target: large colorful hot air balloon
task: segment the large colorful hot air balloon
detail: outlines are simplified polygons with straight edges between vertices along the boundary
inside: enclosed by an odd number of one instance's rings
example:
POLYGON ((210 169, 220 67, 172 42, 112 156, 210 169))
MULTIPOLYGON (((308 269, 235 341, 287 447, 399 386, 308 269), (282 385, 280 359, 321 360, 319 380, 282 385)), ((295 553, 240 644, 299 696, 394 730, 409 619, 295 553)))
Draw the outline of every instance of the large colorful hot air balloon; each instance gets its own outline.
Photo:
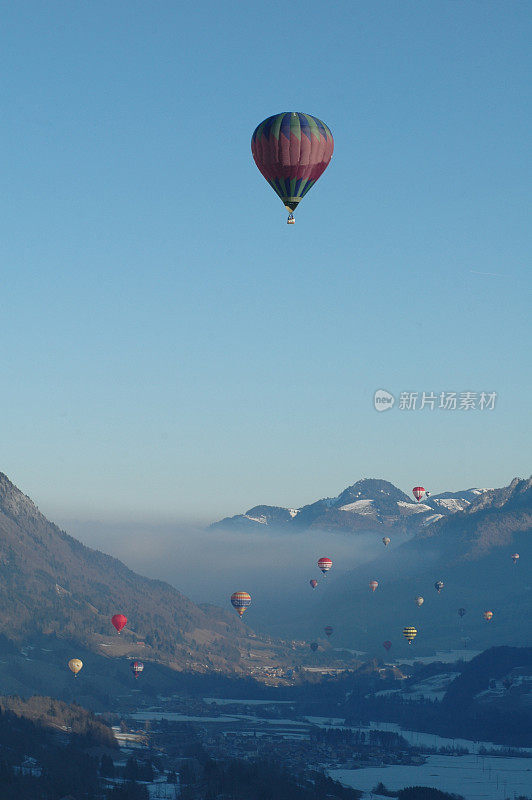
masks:
POLYGON ((250 594, 244 591, 235 591, 231 596, 231 603, 241 618, 246 610, 251 604, 251 598, 250 594))
POLYGON ((324 631, 327 637, 330 638, 334 631, 333 627, 329 625, 327 625, 326 627, 325 625, 324 631))
POLYGON ((424 598, 421 596, 417 596, 415 599, 416 604, 419 608, 424 602, 424 598))
POLYGON ((327 557, 322 557, 317 561, 318 568, 322 571, 324 575, 332 568, 333 563, 331 559, 327 557))
POLYGON ((311 652, 316 652, 318 648, 318 643, 316 642, 311 642, 310 645, 310 649, 313 651, 311 652))
POLYGON ((443 581, 439 580, 435 582, 434 586, 438 593, 442 593, 441 592, 444 587, 444 585, 443 581))
POLYGON ((413 641, 417 634, 417 631, 415 627, 411 626, 406 626, 403 630, 403 636, 407 639, 409 646, 413 641))
POLYGON ((318 581, 315 579, 311 579, 309 583, 312 588, 315 589, 318 584, 318 581))
POLYGON ((389 651, 392 646, 392 645, 391 641, 387 640, 383 642, 383 647, 387 650, 385 651, 389 651))
POLYGON ((421 486, 417 486, 413 488, 412 492, 416 500, 419 502, 425 493, 425 488, 421 486))
POLYGON ((142 662, 138 661, 133 661, 130 668, 136 680, 138 677, 142 672, 144 668, 144 664, 142 662))
POLYGON ((494 615, 492 611, 484 611, 483 614, 484 619, 489 622, 491 621, 494 615))
POLYGON ((389 537, 384 537, 383 536, 382 541, 386 547, 390 544, 391 540, 389 537))
POLYGON ((369 582, 369 586, 374 593, 379 584, 378 581, 374 580, 372 580, 369 582))
POLYGON ((466 609, 462 607, 461 606, 458 610, 458 613, 461 619, 467 613, 466 609))
POLYGON ((294 220, 293 213, 301 200, 312 187, 330 163, 334 147, 333 137, 328 127, 320 120, 310 115, 296 112, 283 112, 270 117, 261 122, 253 133, 251 144, 252 155, 259 170, 280 198, 289 212, 288 223, 293 224, 294 220))
POLYGON ((513 563, 516 564, 517 564, 520 557, 518 553, 513 553, 515 554, 512 554, 513 563))
POLYGON ((111 621, 119 635, 121 631, 126 625, 127 623, 127 617, 122 614, 116 614, 112 617, 111 621))
POLYGON ((82 668, 84 663, 78 658, 74 658, 69 660, 68 665, 69 668, 76 678, 82 668))

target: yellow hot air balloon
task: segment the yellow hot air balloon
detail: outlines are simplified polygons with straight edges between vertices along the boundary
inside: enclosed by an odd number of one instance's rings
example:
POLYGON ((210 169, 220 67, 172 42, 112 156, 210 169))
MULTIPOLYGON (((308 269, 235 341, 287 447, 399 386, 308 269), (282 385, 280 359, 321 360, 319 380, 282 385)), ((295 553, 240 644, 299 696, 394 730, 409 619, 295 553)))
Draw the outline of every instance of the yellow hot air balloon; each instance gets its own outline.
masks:
POLYGON ((417 631, 415 627, 411 626, 405 626, 403 630, 403 635, 407 640, 409 645, 413 643, 412 642, 415 638, 417 634, 417 631))
POLYGON ((78 658, 74 658, 68 661, 68 666, 71 671, 76 678, 79 673, 83 666, 83 662, 78 658))
POLYGON ((421 596, 417 596, 415 600, 417 606, 420 607, 424 602, 424 598, 421 596))

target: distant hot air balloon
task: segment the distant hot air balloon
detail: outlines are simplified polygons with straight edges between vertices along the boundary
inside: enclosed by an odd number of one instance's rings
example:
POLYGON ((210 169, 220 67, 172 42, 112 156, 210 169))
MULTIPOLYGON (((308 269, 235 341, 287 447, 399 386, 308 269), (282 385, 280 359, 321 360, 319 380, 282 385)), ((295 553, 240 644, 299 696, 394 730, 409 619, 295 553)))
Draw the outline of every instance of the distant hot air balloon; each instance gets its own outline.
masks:
POLYGON ((419 608, 424 602, 424 598, 421 596, 417 596, 415 599, 416 604, 419 608))
POLYGON ((68 661, 68 666, 69 668, 76 678, 83 666, 83 662, 78 658, 74 658, 68 661))
POLYGON ((318 643, 316 642, 311 642, 310 645, 310 649, 313 651, 311 652, 316 652, 318 648, 318 643))
POLYGON ((332 568, 332 563, 333 563, 331 559, 327 557, 322 557, 317 561, 318 568, 322 571, 324 575, 332 568))
POLYGON ((489 622, 491 621, 494 615, 492 611, 486 611, 484 612, 483 613, 484 619, 489 622))
POLYGON ((231 596, 231 603, 241 618, 246 610, 251 604, 251 598, 250 594, 244 591, 235 591, 231 596))
POLYGON ((325 633, 328 638, 333 634, 334 630, 332 626, 328 625, 326 627, 325 625, 324 631, 325 633))
POLYGON ((265 119, 254 131, 251 143, 252 155, 259 170, 281 199, 289 214, 288 223, 293 224, 294 220, 293 213, 301 200, 317 181, 329 164, 333 153, 334 143, 331 132, 325 124, 314 116, 296 112, 283 112, 265 119))
POLYGON ((391 641, 387 640, 383 642, 383 647, 387 650, 385 651, 389 651, 392 646, 392 645, 391 641))
POLYGON ((406 626, 403 630, 403 636, 407 639, 409 646, 413 641, 417 634, 417 631, 415 627, 411 626, 406 626))
POLYGON ((467 649, 469 642, 470 644, 471 638, 469 637, 462 637, 461 641, 464 647, 465 648, 467 649))
POLYGON ((119 635, 121 631, 126 625, 127 623, 127 617, 122 614, 116 614, 112 617, 111 621, 119 635))
POLYGON ((318 584, 318 581, 315 579, 311 579, 310 581, 310 585, 314 590, 318 584))
POLYGON ((444 587, 444 585, 443 581, 439 580, 435 582, 434 586, 438 593, 442 593, 441 592, 444 587))
POLYGON ((378 581, 374 580, 372 580, 369 582, 369 586, 374 593, 379 584, 378 581))
POLYGON ((382 541, 386 547, 390 544, 391 540, 389 537, 384 537, 383 536, 382 541))
POLYGON ((144 665, 142 662, 138 661, 133 661, 131 664, 131 670, 136 680, 140 674, 143 670, 144 669, 144 665))
POLYGON ((419 502, 425 493, 425 488, 421 486, 417 486, 413 488, 412 492, 416 500, 419 502))
POLYGON ((514 564, 517 564, 520 557, 518 553, 514 553, 513 555, 512 553, 512 557, 514 564))
POLYGON ((458 613, 461 618, 467 613, 466 609, 462 607, 461 606, 458 610, 458 613))

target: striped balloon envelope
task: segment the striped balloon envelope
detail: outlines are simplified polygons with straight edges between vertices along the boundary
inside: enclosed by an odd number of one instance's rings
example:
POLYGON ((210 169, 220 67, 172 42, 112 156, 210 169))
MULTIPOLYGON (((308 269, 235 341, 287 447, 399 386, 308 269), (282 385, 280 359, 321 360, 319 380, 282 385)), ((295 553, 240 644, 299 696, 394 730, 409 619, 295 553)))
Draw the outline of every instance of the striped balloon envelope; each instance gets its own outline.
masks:
POLYGON ((237 591, 232 594, 231 599, 231 603, 241 618, 246 610, 251 604, 251 598, 250 594, 244 591, 237 591))
POLYGON ((379 585, 378 581, 374 580, 372 580, 369 582, 369 586, 374 593, 376 589, 379 585))
POLYGON ((415 498, 418 502, 419 502, 425 493, 425 491, 424 487, 420 486, 415 486, 412 491, 415 498))
POLYGON ((484 619, 489 622, 491 621, 494 615, 492 611, 486 611, 484 612, 483 613, 484 619))
POLYGON ((286 208, 290 212, 289 221, 293 221, 292 213, 302 199, 313 186, 326 169, 332 157, 334 146, 334 141, 330 129, 319 119, 310 115, 298 112, 282 112, 266 119, 258 125, 252 136, 251 147, 253 157, 258 168, 264 177, 281 199, 286 208))
POLYGON ((326 627, 325 625, 324 631, 325 633, 328 638, 333 634, 334 630, 332 626, 328 625, 326 627))
POLYGON ((412 626, 405 626, 403 630, 403 635, 407 640, 409 645, 411 645, 417 634, 417 629, 412 626))
POLYGON ((144 669, 144 664, 141 662, 136 660, 134 661, 133 661, 130 668, 136 680, 140 674, 141 674, 144 669))
POLYGON ((325 574, 332 568, 333 563, 331 559, 327 557, 321 557, 317 563, 319 569, 325 574))

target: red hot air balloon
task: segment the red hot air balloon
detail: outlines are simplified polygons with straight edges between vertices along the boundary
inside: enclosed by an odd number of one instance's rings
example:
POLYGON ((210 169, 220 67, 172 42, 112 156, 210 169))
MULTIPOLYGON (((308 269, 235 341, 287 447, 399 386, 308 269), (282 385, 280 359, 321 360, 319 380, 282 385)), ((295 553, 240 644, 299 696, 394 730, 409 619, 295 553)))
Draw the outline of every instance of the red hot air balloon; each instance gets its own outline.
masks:
POLYGON ((127 617, 122 614, 116 614, 112 617, 111 621, 113 625, 119 634, 121 633, 122 629, 126 626, 127 622, 127 617))
POLYGON ((312 588, 315 589, 318 584, 318 581, 315 579, 311 579, 309 583, 312 588))
POLYGON ((322 571, 324 575, 332 568, 333 563, 331 559, 327 557, 322 557, 317 561, 318 568, 322 571))
POLYGON ((144 664, 142 662, 138 661, 134 661, 131 665, 131 670, 136 680, 138 677, 142 672, 144 668, 144 664))
POLYGON ((374 580, 369 581, 369 586, 374 593, 379 584, 378 581, 374 580))
POLYGON ((392 645, 391 641, 388 640, 383 642, 383 646, 386 650, 388 652, 392 646, 392 645))
POLYGON ((424 487, 420 486, 415 486, 412 491, 415 498, 419 503, 421 499, 425 493, 425 491, 424 487))
POLYGON ((326 627, 325 625, 324 631, 327 637, 330 638, 330 637, 333 633, 334 630, 332 626, 328 625, 326 627))
POLYGON ((329 164, 333 153, 334 143, 331 131, 322 121, 310 115, 297 112, 283 112, 270 117, 259 124, 253 134, 251 144, 252 155, 259 170, 270 185, 278 195, 289 212, 288 223, 294 224, 293 213, 301 200, 317 181, 329 164))

